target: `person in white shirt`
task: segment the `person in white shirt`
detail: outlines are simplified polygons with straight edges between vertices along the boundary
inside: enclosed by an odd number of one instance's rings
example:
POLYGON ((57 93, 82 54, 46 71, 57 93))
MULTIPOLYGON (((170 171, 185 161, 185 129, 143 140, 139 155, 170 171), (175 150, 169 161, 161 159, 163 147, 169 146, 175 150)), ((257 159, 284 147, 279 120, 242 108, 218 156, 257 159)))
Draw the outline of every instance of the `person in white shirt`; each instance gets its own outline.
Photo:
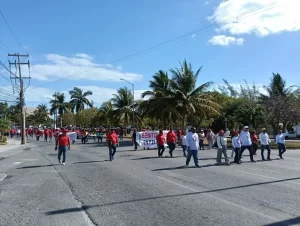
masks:
POLYGON ((181 140, 181 145, 183 152, 184 157, 188 156, 186 155, 187 147, 187 139, 186 141, 187 137, 186 131, 183 131, 183 132, 180 138, 181 140))
POLYGON ((285 133, 282 133, 282 130, 279 130, 275 140, 277 145, 278 145, 279 155, 280 158, 283 159, 282 154, 286 152, 285 139, 286 135, 288 135, 288 133, 287 129, 285 133))
POLYGON ((241 142, 239 136, 239 131, 234 131, 234 137, 232 139, 232 146, 235 153, 234 163, 241 164, 240 160, 240 156, 241 142))
POLYGON ((204 151, 204 143, 205 135, 204 130, 201 129, 198 135, 199 137, 199 147, 200 151, 202 148, 204 151))
POLYGON ((221 160, 222 154, 222 152, 225 158, 225 161, 227 165, 231 165, 230 164, 227 154, 227 136, 231 135, 230 134, 230 130, 229 132, 228 128, 225 134, 224 130, 220 130, 216 137, 218 149, 217 154, 217 164, 221 164, 221 160))
POLYGON ((193 127, 191 128, 191 132, 189 132, 186 138, 188 154, 186 160, 186 168, 187 166, 188 168, 191 157, 192 155, 193 157, 196 168, 197 167, 201 168, 200 167, 198 163, 198 157, 199 139, 197 132, 196 134, 196 129, 197 128, 193 127))
POLYGON ((266 128, 262 128, 262 131, 259 136, 260 141, 261 145, 261 156, 263 161, 266 161, 264 155, 264 150, 267 149, 268 153, 267 159, 270 160, 271 160, 270 156, 271 152, 270 145, 268 145, 272 142, 271 141, 268 134, 267 135, 266 128))
POLYGON ((241 143, 241 144, 240 161, 242 156, 242 155, 246 148, 247 149, 249 150, 249 152, 251 162, 255 162, 253 158, 253 153, 251 137, 249 131, 249 127, 247 126, 245 126, 243 130, 240 133, 240 137, 239 135, 241 143))

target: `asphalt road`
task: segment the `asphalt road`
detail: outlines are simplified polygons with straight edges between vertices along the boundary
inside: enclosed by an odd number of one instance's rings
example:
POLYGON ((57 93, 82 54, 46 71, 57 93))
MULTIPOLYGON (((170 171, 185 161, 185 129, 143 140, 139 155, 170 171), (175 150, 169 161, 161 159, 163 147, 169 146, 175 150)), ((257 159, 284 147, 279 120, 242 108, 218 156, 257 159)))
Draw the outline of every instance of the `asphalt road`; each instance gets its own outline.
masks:
MULTIPOLYGON (((92 143, 74 145, 68 154, 66 166, 59 165, 53 144, 31 142, 25 147, 2 154, 0 146, 0 226, 26 225, 51 226, 86 225, 121 226, 125 225, 136 226, 160 225, 164 226, 233 225, 243 226, 250 225, 300 225, 300 150, 288 150, 283 161, 278 159, 277 151, 273 150, 272 161, 251 163, 248 156, 243 156, 244 163, 240 165, 222 166, 215 166, 216 151, 203 150, 199 154, 201 168, 184 168, 185 160, 180 149, 175 149, 174 158, 165 157, 158 159, 156 150, 144 150, 133 152, 131 146, 126 146, 126 142, 119 148, 114 161, 108 161, 108 152, 106 147, 92 143)), ((164 155, 168 156, 167 150, 164 155)), ((256 160, 260 159, 257 155, 256 160)))

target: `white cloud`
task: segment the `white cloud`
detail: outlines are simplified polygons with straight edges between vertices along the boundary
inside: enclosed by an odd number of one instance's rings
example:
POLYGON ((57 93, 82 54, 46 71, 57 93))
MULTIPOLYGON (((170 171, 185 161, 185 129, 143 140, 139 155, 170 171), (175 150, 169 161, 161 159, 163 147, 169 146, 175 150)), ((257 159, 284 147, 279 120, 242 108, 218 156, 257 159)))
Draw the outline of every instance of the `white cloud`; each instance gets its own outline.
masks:
MULTIPOLYGON (((55 91, 54 89, 37 87, 32 87, 32 90, 25 92, 25 100, 27 104, 28 107, 31 107, 32 105, 36 106, 40 103, 49 103, 50 100, 55 92, 55 91)), ((97 86, 76 86, 79 88, 84 90, 85 91, 89 90, 93 92, 93 95, 89 96, 88 98, 93 101, 96 105, 100 105, 104 102, 112 98, 112 94, 116 94, 117 93, 117 89, 101 87, 97 86)), ((73 87, 71 87, 67 90, 60 91, 56 91, 56 92, 64 93, 67 101, 70 99, 70 95, 69 95, 68 91, 73 89, 73 87)), ((135 100, 141 99, 141 94, 146 90, 135 90, 135 100)))
POLYGON ((231 37, 223 35, 219 35, 217 36, 213 36, 208 42, 213 45, 216 45, 227 46, 231 44, 242 45, 244 44, 244 40, 243 38, 239 38, 231 37))
POLYGON ((192 39, 196 37, 197 35, 196 34, 192 34, 191 37, 192 39))
POLYGON ((111 81, 120 82, 120 78, 125 78, 129 81, 141 80, 143 76, 139 74, 127 72, 122 71, 122 69, 109 64, 98 64, 92 61, 92 57, 83 53, 79 53, 81 54, 76 54, 72 57, 68 57, 56 54, 49 54, 45 55, 46 63, 40 64, 35 64, 30 68, 32 69, 31 74, 32 79, 43 80, 45 81, 50 80, 54 80, 58 79, 65 78, 72 80, 79 80, 83 79, 93 81, 111 81))
POLYGON ((208 0, 204 2, 204 5, 209 5, 210 1, 208 0))
POLYGON ((300 4, 300 0, 272 0, 274 1, 266 0, 233 0, 227 1, 223 0, 214 11, 213 15, 208 18, 211 21, 219 25, 217 31, 228 32, 234 35, 249 34, 253 33, 259 36, 265 36, 282 32, 287 31, 291 32, 300 30, 300 13, 299 15, 300 4))

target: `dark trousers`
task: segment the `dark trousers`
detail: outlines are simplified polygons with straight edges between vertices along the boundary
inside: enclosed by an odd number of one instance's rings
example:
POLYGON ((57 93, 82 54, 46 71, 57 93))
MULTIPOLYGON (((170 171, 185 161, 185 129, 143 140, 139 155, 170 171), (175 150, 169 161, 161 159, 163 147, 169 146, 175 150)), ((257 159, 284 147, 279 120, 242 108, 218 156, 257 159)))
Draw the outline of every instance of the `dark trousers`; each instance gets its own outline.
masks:
POLYGON ((282 154, 286 152, 286 148, 285 144, 279 143, 278 142, 278 146, 279 154, 280 158, 282 158, 282 154))
POLYGON ((168 142, 170 143, 167 143, 170 151, 169 152, 172 158, 172 155, 173 157, 172 152, 175 150, 176 144, 172 142, 168 142))
POLYGON ((193 156, 195 166, 198 166, 198 150, 188 150, 188 153, 186 161, 186 166, 188 166, 191 158, 193 156))
POLYGON ((257 152, 258 148, 258 144, 256 143, 252 143, 253 153, 254 154, 257 152))
POLYGON ((249 150, 250 160, 253 161, 254 161, 253 156, 253 154, 252 145, 248 145, 250 146, 243 146, 241 147, 240 158, 241 160, 242 155, 246 148, 247 149, 249 150))
POLYGON ((61 156, 62 154, 63 156, 63 158, 62 162, 65 162, 66 160, 67 146, 59 146, 58 151, 58 159, 60 162, 61 156))
POLYGON ((82 144, 85 144, 87 139, 87 136, 83 136, 81 139, 82 144))
POLYGON ((114 158, 114 156, 116 152, 116 144, 112 145, 109 145, 109 156, 111 162, 114 158))
POLYGON ((204 145, 204 140, 200 139, 199 142, 199 147, 200 151, 202 148, 204 151, 204 147, 203 143, 204 145))
POLYGON ((135 141, 134 142, 135 150, 137 150, 138 143, 135 141))
POLYGON ((103 142, 103 140, 102 136, 98 136, 97 139, 98 137, 98 144, 99 142, 100 140, 102 145, 103 142))
POLYGON ((261 154, 262 160, 265 160, 264 155, 264 150, 267 149, 268 153, 268 157, 266 158, 270 159, 271 150, 269 145, 261 145, 261 154))
POLYGON ((158 145, 158 157, 161 157, 163 154, 165 150, 165 149, 164 145, 158 145))
POLYGON ((187 149, 187 145, 181 145, 183 152, 184 156, 188 156, 186 154, 187 149))
POLYGON ((234 148, 235 155, 234 159, 234 163, 238 163, 236 164, 240 163, 240 156, 241 158, 240 154, 240 150, 242 150, 238 147, 239 148, 234 148))
POLYGON ((48 136, 46 134, 44 137, 45 142, 47 142, 48 138, 48 136))

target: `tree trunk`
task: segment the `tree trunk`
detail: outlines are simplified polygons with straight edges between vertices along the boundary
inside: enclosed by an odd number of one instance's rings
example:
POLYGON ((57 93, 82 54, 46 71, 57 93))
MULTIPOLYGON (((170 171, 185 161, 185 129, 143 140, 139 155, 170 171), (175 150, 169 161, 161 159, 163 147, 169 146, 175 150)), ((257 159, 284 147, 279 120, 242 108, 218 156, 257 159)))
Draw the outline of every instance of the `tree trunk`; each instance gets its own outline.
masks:
POLYGON ((186 131, 186 115, 184 112, 182 119, 182 124, 181 127, 182 125, 181 131, 182 129, 182 132, 186 131))
POLYGON ((62 129, 62 114, 60 117, 60 126, 62 129))

